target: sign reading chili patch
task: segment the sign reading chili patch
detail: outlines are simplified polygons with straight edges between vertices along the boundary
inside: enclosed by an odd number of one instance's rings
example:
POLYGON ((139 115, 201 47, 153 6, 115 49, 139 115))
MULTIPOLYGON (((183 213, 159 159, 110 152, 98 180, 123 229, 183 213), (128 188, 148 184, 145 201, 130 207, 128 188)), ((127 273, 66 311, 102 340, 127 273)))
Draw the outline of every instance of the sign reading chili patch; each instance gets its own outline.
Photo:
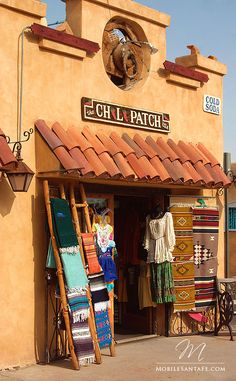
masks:
POLYGON ((153 112, 140 109, 132 108, 120 105, 104 102, 89 98, 83 97, 81 100, 82 120, 90 120, 102 123, 116 124, 128 127, 136 128, 161 132, 166 133, 170 132, 170 119, 169 114, 158 112, 153 112))

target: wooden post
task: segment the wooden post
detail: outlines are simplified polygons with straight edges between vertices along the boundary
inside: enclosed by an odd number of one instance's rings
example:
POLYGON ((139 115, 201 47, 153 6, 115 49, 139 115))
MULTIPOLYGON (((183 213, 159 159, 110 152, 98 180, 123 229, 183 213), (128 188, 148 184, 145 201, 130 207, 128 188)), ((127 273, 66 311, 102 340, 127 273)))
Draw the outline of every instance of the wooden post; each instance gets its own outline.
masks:
MULTIPOLYGON (((109 348, 110 348, 110 354, 113 358, 115 355, 115 351, 114 332, 114 293, 112 289, 109 296, 111 307, 109 310, 109 319, 111 328, 112 338, 112 342, 109 348)), ((86 195, 85 192, 84 187, 82 183, 79 184, 79 185, 82 203, 86 205, 83 209, 86 223, 88 231, 88 233, 92 233, 92 228, 89 213, 86 195)))
POLYGON ((65 290, 65 286, 63 276, 63 270, 55 237, 53 227, 51 209, 49 191, 48 181, 44 179, 43 184, 44 196, 47 213, 49 229, 51 237, 54 256, 57 268, 57 275, 59 284, 61 301, 62 301, 63 313, 68 339, 68 343, 73 367, 75 370, 79 370, 79 363, 76 355, 74 349, 73 340, 71 330, 69 314, 66 294, 65 290))
MULTIPOLYGON (((93 338, 94 343, 95 355, 97 364, 101 364, 102 361, 100 348, 98 342, 97 334, 96 329, 94 314, 91 298, 91 293, 89 289, 87 289, 87 295, 90 307, 89 326, 92 338, 93 338)), ((81 236, 81 231, 79 221, 76 204, 75 200, 74 189, 73 185, 71 183, 70 188, 70 202, 73 220, 75 225, 75 228, 77 236, 79 242, 81 258, 85 267, 85 261, 83 248, 81 236)))

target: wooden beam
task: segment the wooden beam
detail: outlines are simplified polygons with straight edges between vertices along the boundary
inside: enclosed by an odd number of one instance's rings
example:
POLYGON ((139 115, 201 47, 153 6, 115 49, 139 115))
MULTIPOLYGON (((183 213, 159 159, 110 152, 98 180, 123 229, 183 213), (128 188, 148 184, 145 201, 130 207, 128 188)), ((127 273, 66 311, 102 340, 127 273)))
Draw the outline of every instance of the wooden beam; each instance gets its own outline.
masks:
POLYGON ((98 43, 85 39, 72 35, 68 34, 64 32, 60 31, 35 23, 30 27, 33 34, 39 37, 44 38, 67 45, 72 47, 77 48, 84 50, 89 53, 97 53, 100 49, 100 47, 98 43))
POLYGON ((181 65, 166 60, 163 64, 166 70, 172 73, 173 73, 189 78, 196 80, 200 82, 208 82, 209 78, 207 74, 199 72, 181 65))

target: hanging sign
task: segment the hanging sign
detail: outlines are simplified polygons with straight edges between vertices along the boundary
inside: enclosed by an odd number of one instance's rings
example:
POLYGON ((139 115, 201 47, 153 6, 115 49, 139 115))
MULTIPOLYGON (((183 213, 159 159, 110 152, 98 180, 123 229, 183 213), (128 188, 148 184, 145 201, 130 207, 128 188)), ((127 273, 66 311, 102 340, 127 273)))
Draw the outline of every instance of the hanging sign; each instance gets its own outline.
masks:
POLYGON ((170 119, 169 114, 159 112, 155 112, 139 109, 133 108, 97 100, 89 98, 83 97, 81 100, 82 120, 90 120, 102 123, 116 124, 128 127, 143 129, 162 132, 166 133, 170 132, 170 119))
POLYGON ((205 112, 212 113, 218 115, 222 114, 221 113, 221 99, 217 97, 209 95, 204 95, 203 105, 203 109, 205 112))

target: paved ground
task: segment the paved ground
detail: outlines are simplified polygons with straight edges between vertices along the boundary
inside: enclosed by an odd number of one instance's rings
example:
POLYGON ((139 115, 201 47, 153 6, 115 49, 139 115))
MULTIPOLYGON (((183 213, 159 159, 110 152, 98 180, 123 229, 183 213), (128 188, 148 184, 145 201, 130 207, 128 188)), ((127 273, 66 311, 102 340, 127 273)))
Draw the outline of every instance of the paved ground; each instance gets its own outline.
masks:
POLYGON ((170 338, 161 337, 133 343, 118 345, 116 348, 117 356, 113 358, 109 356, 108 351, 103 351, 103 363, 100 365, 91 365, 87 367, 83 367, 80 371, 73 371, 70 366, 70 361, 66 360, 48 365, 37 365, 14 371, 4 371, 0 372, 0 381, 73 381, 77 380, 88 381, 164 381, 178 380, 185 381, 189 380, 193 381, 197 380, 206 381, 210 378, 215 381, 219 380, 232 381, 236 381, 236 341, 231 342, 227 336, 213 337, 215 336, 201 336, 170 338), (183 353, 189 340, 194 345, 192 354, 189 359, 187 353, 183 353))

